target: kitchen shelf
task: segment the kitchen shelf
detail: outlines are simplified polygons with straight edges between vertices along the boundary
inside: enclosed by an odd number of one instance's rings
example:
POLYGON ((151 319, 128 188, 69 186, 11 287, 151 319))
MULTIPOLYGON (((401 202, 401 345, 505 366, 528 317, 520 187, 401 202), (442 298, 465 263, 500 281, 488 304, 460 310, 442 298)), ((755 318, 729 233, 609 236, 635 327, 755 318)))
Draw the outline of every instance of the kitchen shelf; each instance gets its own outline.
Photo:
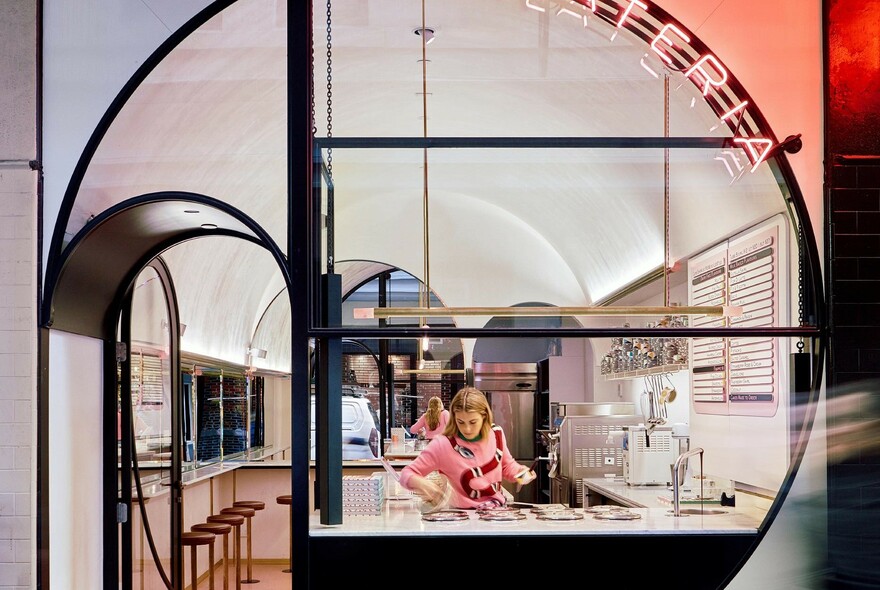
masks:
POLYGON ((676 372, 680 370, 688 369, 688 364, 668 364, 665 365, 629 371, 617 372, 604 375, 606 381, 631 379, 645 376, 676 372))

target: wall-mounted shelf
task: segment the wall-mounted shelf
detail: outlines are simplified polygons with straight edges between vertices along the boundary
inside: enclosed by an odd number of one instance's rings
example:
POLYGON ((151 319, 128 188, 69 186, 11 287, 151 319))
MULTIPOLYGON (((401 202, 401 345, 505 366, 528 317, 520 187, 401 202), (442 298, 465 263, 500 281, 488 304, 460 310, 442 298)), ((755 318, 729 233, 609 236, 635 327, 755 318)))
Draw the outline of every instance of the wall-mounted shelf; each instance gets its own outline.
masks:
POLYGON ((665 365, 629 371, 619 372, 604 375, 606 381, 611 380, 618 380, 631 379, 646 376, 675 372, 688 368, 688 364, 669 364, 665 365))

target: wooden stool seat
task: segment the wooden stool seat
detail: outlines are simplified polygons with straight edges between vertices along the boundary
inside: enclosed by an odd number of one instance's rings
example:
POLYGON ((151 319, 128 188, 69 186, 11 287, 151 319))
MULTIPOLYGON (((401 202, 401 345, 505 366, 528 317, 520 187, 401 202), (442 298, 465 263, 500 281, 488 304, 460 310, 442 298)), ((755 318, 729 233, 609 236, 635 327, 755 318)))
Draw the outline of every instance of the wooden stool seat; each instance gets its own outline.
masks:
POLYGON ((245 517, 247 521, 247 578, 240 582, 249 584, 260 582, 252 577, 252 518, 256 513, 257 510, 261 510, 265 508, 265 503, 256 501, 236 501, 232 507, 222 509, 220 514, 237 514, 245 517), (246 506, 241 504, 249 504, 246 506))
POLYGON ((245 518, 249 518, 254 516, 256 512, 253 508, 243 507, 229 507, 221 509, 220 514, 227 514, 238 515, 245 518))
POLYGON ((208 516, 206 520, 210 523, 225 523, 234 526, 240 526, 244 524, 245 520, 244 516, 233 514, 220 514, 208 516))
POLYGON ((208 532, 217 535, 228 534, 231 530, 233 525, 221 522, 207 522, 194 525, 191 527, 191 531, 198 532, 208 532))
POLYGON ((233 507, 242 507, 251 508, 257 511, 265 509, 265 503, 261 501, 247 500, 241 500, 233 502, 233 507))
POLYGON ((215 536, 213 533, 199 532, 184 532, 181 536, 181 543, 185 546, 191 546, 208 545, 213 543, 215 536))
MULTIPOLYGON (((205 532, 210 533, 216 536, 223 535, 223 552, 224 574, 224 590, 228 590, 228 534, 232 529, 232 525, 227 523, 217 522, 207 522, 198 524, 192 526, 191 530, 197 532, 205 532)), ((214 580, 214 545, 209 545, 209 557, 210 567, 209 572, 210 586, 211 590, 215 589, 214 580)))
POLYGON ((208 545, 213 548, 215 537, 214 533, 202 532, 185 532, 181 534, 181 545, 191 547, 191 586, 192 590, 196 590, 198 581, 197 551, 197 547, 201 545, 208 545))
POLYGON ((292 497, 291 493, 286 495, 281 495, 276 497, 276 503, 280 505, 286 505, 290 506, 289 511, 289 519, 288 523, 289 531, 289 565, 287 569, 281 570, 285 573, 292 573, 292 531, 290 528, 290 518, 292 518, 292 497))
POLYGON ((236 569, 236 590, 241 590, 241 541, 240 530, 245 521, 245 516, 241 514, 226 513, 222 513, 217 515, 211 515, 206 518, 207 522, 212 523, 222 523, 227 524, 235 528, 234 558, 236 569))

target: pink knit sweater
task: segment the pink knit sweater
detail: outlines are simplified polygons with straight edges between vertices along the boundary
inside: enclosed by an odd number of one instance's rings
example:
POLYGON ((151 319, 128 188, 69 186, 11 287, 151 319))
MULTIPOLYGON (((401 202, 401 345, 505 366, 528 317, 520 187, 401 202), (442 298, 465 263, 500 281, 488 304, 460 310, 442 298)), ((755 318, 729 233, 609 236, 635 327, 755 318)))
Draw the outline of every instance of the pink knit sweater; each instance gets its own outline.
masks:
POLYGON ((450 501, 451 507, 460 508, 475 508, 493 499, 502 505, 507 503, 500 486, 502 479, 511 482, 516 481, 516 477, 528 469, 515 461, 509 450, 502 429, 496 426, 488 438, 484 438, 474 442, 468 442, 457 436, 454 441, 456 445, 470 450, 473 454, 473 458, 467 458, 459 452, 447 437, 441 436, 434 438, 412 463, 403 468, 399 481, 406 489, 412 489, 408 483, 414 475, 425 477, 433 471, 438 471, 447 478, 454 491, 450 501), (496 454, 498 437, 501 441, 501 452, 496 454))
POLYGON ((426 432, 424 436, 428 439, 432 439, 438 436, 442 433, 448 422, 450 413, 445 409, 441 411, 437 428, 433 429, 429 429, 426 419, 426 414, 423 414, 410 428, 410 433, 414 435, 418 435, 420 428, 425 428, 426 432))

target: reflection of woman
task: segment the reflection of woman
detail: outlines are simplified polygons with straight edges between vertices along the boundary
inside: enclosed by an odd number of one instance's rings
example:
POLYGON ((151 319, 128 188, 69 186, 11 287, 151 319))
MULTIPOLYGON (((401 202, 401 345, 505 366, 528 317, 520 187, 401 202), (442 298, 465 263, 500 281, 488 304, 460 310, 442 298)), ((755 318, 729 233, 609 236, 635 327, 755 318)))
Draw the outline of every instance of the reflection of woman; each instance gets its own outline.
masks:
POLYGON ((479 390, 472 387, 465 387, 458 392, 449 404, 452 417, 441 436, 436 437, 415 460, 401 471, 400 484, 417 493, 428 503, 442 503, 445 491, 427 476, 434 471, 439 471, 448 481, 451 488, 450 505, 457 508, 476 508, 482 506, 506 504, 506 499, 501 484, 502 480, 524 484, 533 480, 536 474, 528 468, 517 463, 509 451, 502 428, 494 425, 492 411, 484 394, 479 390))
POLYGON ((434 396, 429 399, 427 411, 410 427, 410 434, 417 435, 423 427, 425 430, 425 438, 430 440, 441 434, 446 427, 449 419, 449 411, 443 408, 442 400, 438 396, 434 396))

